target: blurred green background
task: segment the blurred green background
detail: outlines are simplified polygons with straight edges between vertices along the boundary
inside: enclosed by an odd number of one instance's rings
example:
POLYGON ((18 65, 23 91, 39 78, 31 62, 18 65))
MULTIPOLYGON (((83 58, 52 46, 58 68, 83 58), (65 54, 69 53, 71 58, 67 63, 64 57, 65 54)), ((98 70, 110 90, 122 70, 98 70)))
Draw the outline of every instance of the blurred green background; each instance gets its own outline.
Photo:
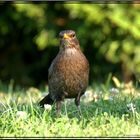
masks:
POLYGON ((117 77, 126 82, 130 80, 137 80, 140 76, 140 4, 95 4, 67 2, 59 3, 61 2, 47 3, 41 2, 37 4, 33 2, 29 4, 23 3, 11 3, 1 2, 0 5, 0 80, 6 83, 11 79, 14 79, 15 83, 22 85, 33 86, 38 86, 42 84, 47 84, 48 69, 52 61, 58 52, 59 40, 58 35, 61 30, 70 29, 75 30, 82 50, 89 61, 90 65, 90 84, 103 81, 106 79, 109 73, 117 77))

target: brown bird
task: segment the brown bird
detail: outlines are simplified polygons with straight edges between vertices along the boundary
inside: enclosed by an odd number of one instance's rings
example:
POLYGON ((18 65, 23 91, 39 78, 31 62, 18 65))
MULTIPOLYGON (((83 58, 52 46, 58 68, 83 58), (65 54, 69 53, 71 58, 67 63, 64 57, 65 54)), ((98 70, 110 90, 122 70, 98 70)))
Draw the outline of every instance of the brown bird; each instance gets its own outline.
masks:
POLYGON ((59 51, 57 55, 53 61, 48 71, 48 82, 49 94, 40 101, 39 103, 43 108, 44 104, 51 104, 56 103, 57 112, 58 116, 60 114, 61 106, 61 101, 64 101, 65 98, 75 98, 75 103, 78 108, 81 114, 80 105, 80 98, 84 93, 88 85, 89 71, 89 65, 88 61, 82 52, 80 48, 78 40, 77 40, 75 32, 72 30, 64 30, 59 33, 60 41, 60 46, 59 51))

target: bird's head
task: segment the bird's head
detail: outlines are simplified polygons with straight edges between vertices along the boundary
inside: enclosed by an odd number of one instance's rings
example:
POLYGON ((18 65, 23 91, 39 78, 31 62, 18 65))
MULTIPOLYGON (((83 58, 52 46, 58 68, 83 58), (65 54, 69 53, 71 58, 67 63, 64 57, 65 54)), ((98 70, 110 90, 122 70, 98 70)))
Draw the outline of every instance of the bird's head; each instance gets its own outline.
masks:
POLYGON ((60 47, 65 48, 79 48, 79 43, 76 37, 76 35, 74 31, 72 30, 63 30, 65 31, 61 31, 59 34, 60 40, 60 47))

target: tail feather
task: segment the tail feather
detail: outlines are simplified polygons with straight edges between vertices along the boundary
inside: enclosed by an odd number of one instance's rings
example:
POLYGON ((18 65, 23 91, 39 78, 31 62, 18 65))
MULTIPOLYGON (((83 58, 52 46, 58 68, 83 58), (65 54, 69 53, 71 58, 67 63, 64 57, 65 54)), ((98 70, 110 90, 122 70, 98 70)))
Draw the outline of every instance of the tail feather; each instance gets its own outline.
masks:
POLYGON ((44 104, 48 104, 52 105, 54 101, 50 98, 49 94, 43 98, 39 103, 40 106, 43 107, 44 107, 44 104))

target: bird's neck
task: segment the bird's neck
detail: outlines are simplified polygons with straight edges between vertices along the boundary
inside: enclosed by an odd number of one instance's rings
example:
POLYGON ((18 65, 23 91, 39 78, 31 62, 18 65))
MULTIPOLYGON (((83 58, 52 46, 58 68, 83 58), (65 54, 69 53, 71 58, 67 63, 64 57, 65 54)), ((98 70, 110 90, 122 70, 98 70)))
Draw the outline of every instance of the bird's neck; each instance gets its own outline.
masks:
POLYGON ((60 48, 60 53, 62 53, 64 55, 70 56, 74 56, 76 54, 81 52, 80 47, 78 46, 66 46, 62 48, 60 48))
POLYGON ((71 55, 71 56, 76 54, 77 53, 77 49, 75 48, 69 48, 65 49, 65 54, 69 56, 71 55))

